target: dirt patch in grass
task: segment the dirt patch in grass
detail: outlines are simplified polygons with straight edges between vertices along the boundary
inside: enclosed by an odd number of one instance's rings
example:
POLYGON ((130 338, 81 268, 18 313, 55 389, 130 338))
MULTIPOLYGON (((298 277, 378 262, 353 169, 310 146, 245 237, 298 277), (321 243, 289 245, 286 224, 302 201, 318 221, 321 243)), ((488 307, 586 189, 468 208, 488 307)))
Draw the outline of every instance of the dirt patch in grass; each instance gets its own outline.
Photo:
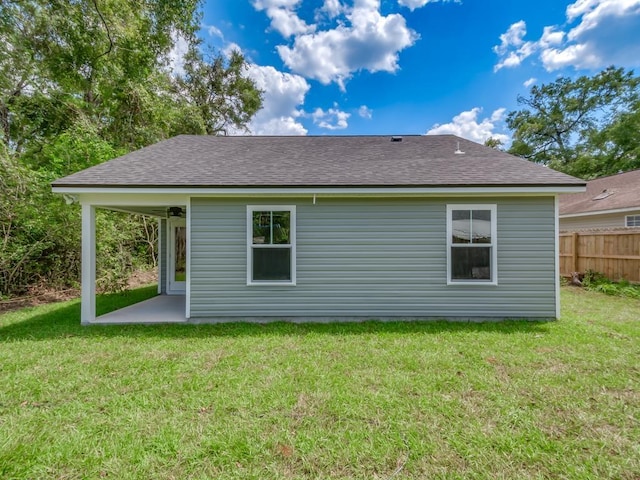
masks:
POLYGON ((127 288, 132 289, 137 288, 141 286, 148 285, 154 283, 158 281, 158 272, 157 268, 153 268, 155 269, 137 271, 132 274, 127 283, 127 288))
POLYGON ((75 288, 71 289, 59 290, 53 289, 43 286, 34 286, 29 289, 29 293, 23 296, 16 297, 0 301, 0 313, 18 310, 24 308, 65 301, 78 297, 80 294, 80 290, 75 288))
MULTIPOLYGON (((0 300, 0 313, 14 311, 28 307, 32 307, 71 300, 80 296, 80 288, 54 289, 43 284, 30 286, 28 293, 22 296, 10 298, 5 300, 0 300)), ((156 282, 158 277, 157 269, 151 269, 134 272, 129 279, 127 283, 127 290, 133 289, 156 282)))

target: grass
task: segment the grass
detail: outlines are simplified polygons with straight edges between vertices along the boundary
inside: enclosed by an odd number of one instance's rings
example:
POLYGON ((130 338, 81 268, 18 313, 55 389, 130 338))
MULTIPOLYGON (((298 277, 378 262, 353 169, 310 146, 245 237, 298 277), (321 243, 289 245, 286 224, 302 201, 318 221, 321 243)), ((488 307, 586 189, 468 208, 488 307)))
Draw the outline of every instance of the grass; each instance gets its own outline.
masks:
MULTIPOLYGON (((366 479, 482 478, 491 479, 602 478, 637 479, 640 475, 640 363, 640 301, 563 288, 563 319, 549 323, 512 322, 479 324, 447 323, 271 324, 177 325, 80 327, 78 301, 23 310, 0 316, 0 477, 8 479, 152 478, 157 479, 359 478, 366 479)), ((127 294, 100 297, 100 313, 154 295, 155 286, 127 294)))

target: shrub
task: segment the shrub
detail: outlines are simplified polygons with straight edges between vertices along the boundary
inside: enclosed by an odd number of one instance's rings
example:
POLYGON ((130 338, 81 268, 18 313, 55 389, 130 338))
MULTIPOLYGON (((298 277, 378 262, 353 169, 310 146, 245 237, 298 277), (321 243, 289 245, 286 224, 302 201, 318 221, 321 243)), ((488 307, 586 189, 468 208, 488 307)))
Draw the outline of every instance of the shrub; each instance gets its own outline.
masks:
POLYGON ((605 277, 602 273, 590 270, 585 273, 583 285, 586 289, 614 296, 620 296, 640 299, 640 285, 634 285, 625 280, 615 282, 605 277))

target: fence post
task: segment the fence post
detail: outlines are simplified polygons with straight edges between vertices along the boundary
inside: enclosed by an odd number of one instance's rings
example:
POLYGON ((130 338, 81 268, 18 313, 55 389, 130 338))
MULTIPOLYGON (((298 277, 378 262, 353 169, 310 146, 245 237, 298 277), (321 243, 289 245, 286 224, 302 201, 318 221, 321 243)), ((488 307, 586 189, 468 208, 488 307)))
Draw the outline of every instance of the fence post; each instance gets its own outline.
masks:
POLYGON ((572 272, 578 272, 579 244, 579 236, 578 232, 573 232, 572 235, 572 272))

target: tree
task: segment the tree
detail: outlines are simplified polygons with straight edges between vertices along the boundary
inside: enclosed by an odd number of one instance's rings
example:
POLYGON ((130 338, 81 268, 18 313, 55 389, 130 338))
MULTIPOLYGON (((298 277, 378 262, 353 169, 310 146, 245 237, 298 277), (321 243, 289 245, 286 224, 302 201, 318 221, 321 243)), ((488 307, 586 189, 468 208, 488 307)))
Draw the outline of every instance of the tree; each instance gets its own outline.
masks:
MULTIPOLYGON (((63 199, 51 194, 49 181, 180 133, 225 134, 229 129, 243 130, 262 103, 261 93, 246 75, 246 64, 242 55, 235 53, 228 59, 219 54, 208 62, 201 53, 201 43, 196 34, 200 26, 200 0, 76 0, 3 0, 0 4, 0 206, 2 234, 0 256, 0 295, 24 291, 25 285, 38 279, 59 284, 72 284, 77 280, 79 251, 79 209, 63 207, 63 199), (184 75, 175 75, 170 68, 173 48, 178 40, 188 45, 184 75)), ((116 266, 114 271, 124 273, 149 254, 148 241, 154 234, 144 222, 132 217, 121 218, 105 213, 98 217, 100 264, 116 266), (141 259, 121 254, 125 246, 135 248, 141 259)), ((122 275, 97 280, 103 287, 122 285, 122 275)))
POLYGON ((136 148, 163 138, 165 133, 154 121, 159 115, 157 110, 166 106, 165 97, 169 96, 170 77, 167 67, 171 50, 178 35, 191 43, 196 42, 195 33, 199 25, 198 0, 143 2, 132 2, 125 0, 86 0, 75 2, 63 0, 10 0, 0 5, 0 38, 6 46, 0 53, 0 122, 3 127, 5 144, 17 152, 37 152, 44 143, 77 123, 93 124, 104 139, 117 147, 136 148))
POLYGON ((493 137, 489 137, 485 140, 484 145, 497 150, 503 150, 504 142, 498 138, 493 137))
MULTIPOLYGON (((626 112, 621 113, 613 121, 600 131, 594 131, 588 142, 593 146, 591 166, 598 167, 598 175, 608 175, 623 171, 628 171, 640 168, 640 101, 638 101, 626 112)), ((589 165, 585 165, 586 172, 589 165)))
MULTIPOLYGON (((507 126, 513 130, 513 142, 509 151, 535 162, 542 163, 564 172, 587 178, 609 173, 618 167, 619 160, 634 151, 633 145, 639 139, 630 135, 629 126, 637 120, 640 94, 640 79, 631 72, 610 67, 592 77, 582 76, 574 80, 562 76, 553 83, 532 87, 529 97, 518 97, 518 103, 526 108, 510 112, 507 118, 507 126), (616 148, 621 139, 628 143, 623 149, 616 148)), ((628 157, 625 165, 632 165, 634 161, 628 162, 628 157)))
MULTIPOLYGON (((74 2, 63 0, 10 0, 0 4, 0 42, 8 47, 0 50, 0 123, 2 139, 10 150, 25 155, 23 159, 37 156, 43 144, 69 129, 93 130, 115 148, 136 149, 179 133, 221 134, 230 129, 243 130, 262 104, 261 93, 246 75, 246 64, 242 55, 234 51, 228 59, 221 55, 204 58, 201 42, 196 35, 200 23, 199 0, 136 2, 125 0, 85 0, 74 2), (178 40, 188 45, 183 75, 172 75, 170 67, 172 49, 178 40)), ((47 160, 37 159, 37 164, 47 160)))
POLYGON ((237 50, 233 51, 228 59, 219 54, 205 57, 196 44, 192 45, 186 57, 183 75, 179 75, 176 80, 177 90, 182 98, 202 121, 204 131, 210 135, 228 134, 230 129, 237 130, 246 130, 247 123, 260 108, 262 103, 262 92, 256 88, 255 83, 245 75, 246 64, 244 58, 237 50))

